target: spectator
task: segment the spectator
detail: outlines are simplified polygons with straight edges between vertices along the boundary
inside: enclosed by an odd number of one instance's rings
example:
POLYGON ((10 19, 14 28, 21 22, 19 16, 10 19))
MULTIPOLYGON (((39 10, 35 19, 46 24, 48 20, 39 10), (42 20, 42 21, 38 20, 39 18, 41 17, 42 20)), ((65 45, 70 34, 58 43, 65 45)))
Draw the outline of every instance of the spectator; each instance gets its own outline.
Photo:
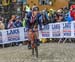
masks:
MULTIPOLYGON (((14 23, 14 27, 17 28, 22 27, 22 22, 19 16, 18 17, 17 15, 16 20, 14 23)), ((16 46, 20 45, 19 44, 19 42, 16 42, 16 46)))
POLYGON ((4 22, 5 26, 5 29, 8 29, 9 20, 11 19, 6 19, 6 17, 4 22))
POLYGON ((54 14, 55 18, 54 16, 55 19, 55 22, 60 22, 65 21, 64 16, 65 16, 62 8, 58 10, 57 11, 55 15, 54 14))
POLYGON ((14 15, 12 15, 11 18, 14 23, 16 20, 16 16, 14 15))
POLYGON ((57 10, 56 14, 57 12, 57 15, 61 15, 62 14, 62 10, 58 9, 60 10, 57 10))
POLYGON ((4 22, 4 18, 2 16, 2 22, 4 22))
POLYGON ((62 16, 64 15, 60 15, 59 18, 60 21, 61 19, 61 22, 65 21, 64 17, 62 16))
POLYGON ((49 9, 49 14, 47 14, 53 16, 55 12, 55 10, 51 9, 49 9))
POLYGON ((25 14, 25 15, 22 22, 22 26, 24 27, 28 26, 26 24, 27 17, 27 14, 25 14))
POLYGON ((56 14, 55 13, 54 20, 54 24, 58 19, 60 17, 56 14))
MULTIPOLYGON (((11 19, 9 20, 9 22, 6 23, 7 24, 7 29, 11 29, 14 28, 15 26, 14 26, 14 22, 16 21, 16 16, 14 15, 11 16, 11 19)), ((8 21, 8 20, 7 20, 8 21)))
POLYGON ((63 15, 60 14, 59 16, 58 13, 55 17, 55 22, 63 22, 64 20, 64 19, 63 15))
POLYGON ((15 27, 14 24, 13 19, 10 19, 8 23, 8 24, 7 28, 10 29, 14 28, 15 27))
POLYGON ((54 22, 55 10, 51 9, 50 8, 48 15, 50 22, 50 23, 54 23, 54 22))
POLYGON ((22 25, 24 27, 26 27, 26 22, 25 18, 23 18, 22 25))
POLYGON ((21 22, 19 15, 18 17, 17 15, 16 20, 14 23, 15 28, 23 27, 22 26, 22 20, 21 22))
POLYGON ((0 23, 0 30, 4 30, 5 28, 5 26, 3 22, 1 20, 0 23))
POLYGON ((66 13, 64 18, 65 20, 66 21, 70 22, 74 20, 73 19, 70 15, 70 13, 69 11, 67 14, 66 13))
POLYGON ((75 20, 75 5, 72 5, 70 8, 70 13, 71 17, 75 20))
POLYGON ((49 23, 49 18, 47 13, 44 9, 42 12, 41 20, 42 18, 42 23, 45 25, 49 23))
POLYGON ((29 12, 30 12, 30 8, 28 4, 27 4, 25 8, 26 10, 24 11, 29 12))
POLYGON ((67 14, 69 11, 68 7, 65 7, 63 8, 64 14, 67 14))

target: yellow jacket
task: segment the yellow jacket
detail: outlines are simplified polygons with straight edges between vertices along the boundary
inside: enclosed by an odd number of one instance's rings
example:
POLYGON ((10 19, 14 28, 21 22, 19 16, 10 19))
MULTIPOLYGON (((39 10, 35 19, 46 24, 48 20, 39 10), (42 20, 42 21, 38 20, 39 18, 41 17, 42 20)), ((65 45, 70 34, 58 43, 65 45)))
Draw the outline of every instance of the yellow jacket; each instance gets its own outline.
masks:
POLYGON ((9 5, 10 4, 10 0, 6 1, 7 0, 2 0, 2 5, 5 6, 9 5))

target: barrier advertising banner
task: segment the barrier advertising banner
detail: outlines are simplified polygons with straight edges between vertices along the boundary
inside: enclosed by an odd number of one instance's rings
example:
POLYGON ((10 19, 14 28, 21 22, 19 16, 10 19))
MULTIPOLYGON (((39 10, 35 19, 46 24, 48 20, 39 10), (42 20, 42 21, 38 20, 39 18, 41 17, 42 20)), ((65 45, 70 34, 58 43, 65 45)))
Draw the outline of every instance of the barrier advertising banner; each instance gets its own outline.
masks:
POLYGON ((39 31, 39 38, 50 38, 50 25, 48 24, 49 25, 44 25, 42 29, 42 30, 39 31))
MULTIPOLYGON (((60 23, 51 23, 47 25, 44 25, 42 28, 42 30, 38 30, 39 32, 39 38, 74 38, 75 36, 75 22, 70 22, 72 23, 68 22, 62 22, 60 23)), ((28 32, 26 28, 24 27, 19 27, 21 28, 17 28, 5 30, 0 30, 0 44, 4 44, 8 43, 17 42, 28 40, 28 32)))
POLYGON ((73 23, 69 23, 65 22, 66 23, 62 23, 63 27, 63 37, 66 38, 66 37, 69 38, 70 37, 71 39, 72 35, 72 31, 71 28, 72 30, 71 26, 72 28, 71 24, 73 23))
POLYGON ((61 38, 62 36, 62 31, 61 26, 62 28, 61 23, 54 23, 56 24, 51 24, 51 28, 52 38, 61 38))

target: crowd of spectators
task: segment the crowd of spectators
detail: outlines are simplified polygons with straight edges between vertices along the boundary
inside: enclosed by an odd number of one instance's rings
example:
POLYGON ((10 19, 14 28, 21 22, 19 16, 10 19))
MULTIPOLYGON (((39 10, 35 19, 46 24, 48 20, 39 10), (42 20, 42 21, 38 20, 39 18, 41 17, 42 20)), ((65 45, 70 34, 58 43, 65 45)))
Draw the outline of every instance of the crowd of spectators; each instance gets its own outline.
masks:
POLYGON ((5 29, 9 29, 22 27, 26 27, 29 28, 34 26, 32 25, 39 24, 41 30, 43 28, 41 27, 43 23, 43 25, 45 25, 49 23, 53 23, 60 22, 69 21, 69 22, 75 19, 72 17, 71 18, 70 11, 67 7, 61 8, 57 10, 51 9, 47 10, 46 8, 43 10, 39 11, 39 9, 35 4, 32 8, 31 10, 29 6, 25 6, 27 7, 23 10, 23 12, 22 16, 15 15, 11 15, 10 19, 9 19, 5 21, 6 20, 2 17, 0 17, 0 28, 1 30, 5 29), (27 11, 27 9, 28 9, 28 10, 27 11))
MULTIPOLYGON (((10 15, 12 16, 8 19, 4 19, 6 18, 0 16, 0 30, 9 29, 17 28, 21 27, 34 28, 35 25, 36 27, 36 25, 40 27, 40 30, 42 30, 42 25, 45 25, 51 23, 57 23, 58 21, 58 23, 67 21, 70 22, 74 20, 75 20, 75 16, 74 15, 75 13, 75 6, 71 6, 74 8, 68 9, 68 7, 60 8, 57 10, 52 9, 52 8, 48 10, 46 8, 40 11, 39 8, 40 7, 37 7, 34 3, 34 7, 33 5, 32 10, 29 6, 28 4, 22 12, 22 16, 16 15, 10 15)), ((56 40, 55 38, 54 41, 56 40)))

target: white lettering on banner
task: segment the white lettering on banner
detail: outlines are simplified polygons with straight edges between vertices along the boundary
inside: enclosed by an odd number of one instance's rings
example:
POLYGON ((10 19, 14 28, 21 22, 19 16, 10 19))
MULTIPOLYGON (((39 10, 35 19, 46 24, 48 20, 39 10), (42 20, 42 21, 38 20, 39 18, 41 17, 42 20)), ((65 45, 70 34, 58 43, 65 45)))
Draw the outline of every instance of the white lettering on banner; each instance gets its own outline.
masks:
POLYGON ((71 23, 63 23, 63 36, 66 37, 71 37, 71 23))
POLYGON ((52 36, 53 38, 57 38, 61 37, 61 24, 60 23, 56 23, 51 25, 52 32, 52 36))

